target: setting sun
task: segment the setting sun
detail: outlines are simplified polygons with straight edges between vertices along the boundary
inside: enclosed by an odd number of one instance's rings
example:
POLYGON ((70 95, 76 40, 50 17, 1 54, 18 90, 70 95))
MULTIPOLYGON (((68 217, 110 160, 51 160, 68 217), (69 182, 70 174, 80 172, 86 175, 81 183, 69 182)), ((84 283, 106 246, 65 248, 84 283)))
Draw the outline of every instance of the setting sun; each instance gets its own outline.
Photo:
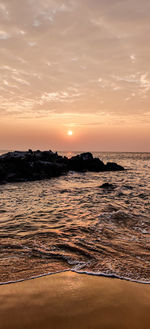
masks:
POLYGON ((73 135, 73 131, 70 130, 67 132, 68 136, 72 136, 73 135))

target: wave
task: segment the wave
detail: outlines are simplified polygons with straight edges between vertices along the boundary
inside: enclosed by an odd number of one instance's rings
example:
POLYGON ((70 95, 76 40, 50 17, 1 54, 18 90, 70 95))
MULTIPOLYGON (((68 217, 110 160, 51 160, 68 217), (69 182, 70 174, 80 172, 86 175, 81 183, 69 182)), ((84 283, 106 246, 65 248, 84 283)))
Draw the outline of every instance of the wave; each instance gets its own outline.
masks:
POLYGON ((0 236, 1 242, 0 249, 1 253, 0 264, 0 281, 7 281, 0 284, 23 281, 29 278, 41 277, 45 273, 53 274, 67 271, 71 271, 83 274, 111 277, 141 283, 150 283, 149 270, 149 207, 150 171, 149 162, 143 161, 150 154, 124 154, 97 154, 105 163, 109 160, 117 162, 132 169, 124 173, 71 173, 58 179, 35 182, 15 184, 0 187, 0 236), (98 188, 101 184, 108 183, 118 186, 110 194, 98 188))
POLYGON ((133 279, 126 277, 120 276, 114 273, 110 274, 101 272, 96 272, 80 271, 73 269, 67 269, 61 271, 51 272, 44 274, 39 275, 30 277, 30 278, 15 280, 4 282, 0 282, 0 286, 8 285, 9 284, 13 284, 17 283, 24 282, 36 279, 49 276, 63 273, 67 272, 71 272, 76 273, 82 275, 87 275, 101 277, 109 278, 113 279, 117 279, 131 282, 135 283, 144 284, 150 284, 150 281, 145 281, 134 279, 133 279))

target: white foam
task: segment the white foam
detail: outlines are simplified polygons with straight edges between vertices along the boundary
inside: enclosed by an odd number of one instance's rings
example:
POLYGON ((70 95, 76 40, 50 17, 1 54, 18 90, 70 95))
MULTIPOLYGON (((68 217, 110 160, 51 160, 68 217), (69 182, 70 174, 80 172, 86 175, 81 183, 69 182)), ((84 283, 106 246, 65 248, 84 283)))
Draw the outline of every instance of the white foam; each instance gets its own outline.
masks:
POLYGON ((47 273, 32 277, 25 279, 14 280, 5 282, 0 282, 0 285, 4 285, 11 284, 28 281, 31 280, 48 276, 62 273, 69 272, 73 272, 79 274, 89 275, 102 277, 116 279, 123 280, 136 283, 143 284, 150 284, 150 281, 145 281, 134 279, 133 279, 126 277, 120 276, 114 273, 110 274, 101 272, 94 272, 82 271, 74 269, 68 269, 60 271, 52 272, 47 273))
POLYGON ((73 270, 73 269, 70 271, 75 272, 79 274, 84 274, 96 276, 100 276, 108 278, 114 278, 127 281, 143 284, 150 284, 150 281, 145 281, 134 279, 133 279, 126 277, 120 276, 114 273, 110 274, 101 272, 95 272, 81 271, 73 270))

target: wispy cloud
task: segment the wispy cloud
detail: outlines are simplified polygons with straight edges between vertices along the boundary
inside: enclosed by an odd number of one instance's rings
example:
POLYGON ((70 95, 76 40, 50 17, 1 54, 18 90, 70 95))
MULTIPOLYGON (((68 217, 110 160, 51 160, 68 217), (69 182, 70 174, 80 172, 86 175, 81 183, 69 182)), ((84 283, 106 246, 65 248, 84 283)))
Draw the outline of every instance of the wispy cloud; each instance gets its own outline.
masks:
POLYGON ((130 57, 132 63, 134 64, 136 61, 136 56, 133 54, 131 54, 130 57))
POLYGON ((8 33, 4 31, 0 31, 0 40, 6 40, 10 38, 10 34, 8 34, 8 33))
MULTIPOLYGON (((0 36, 1 54, 0 58, 1 96, 1 105, 0 116, 8 115, 27 117, 30 112, 30 116, 48 116, 54 113, 60 115, 64 113, 91 114, 103 114, 118 117, 122 114, 128 118, 131 114, 138 120, 142 113, 149 113, 150 81, 149 54, 150 50, 149 16, 150 4, 149 0, 138 1, 98 0, 93 1, 89 0, 82 1, 68 0, 34 0, 20 1, 0 0, 0 36)), ((92 122, 96 122, 93 117, 92 122)))
POLYGON ((7 5, 6 7, 5 3, 0 2, 0 16, 4 19, 9 20, 10 16, 9 18, 9 13, 7 9, 7 5))

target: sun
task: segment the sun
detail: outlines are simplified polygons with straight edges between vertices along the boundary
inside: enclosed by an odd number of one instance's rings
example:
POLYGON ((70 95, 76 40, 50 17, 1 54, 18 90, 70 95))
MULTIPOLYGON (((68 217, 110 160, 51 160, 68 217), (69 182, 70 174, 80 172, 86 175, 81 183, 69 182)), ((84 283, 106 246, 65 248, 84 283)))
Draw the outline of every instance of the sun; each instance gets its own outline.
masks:
POLYGON ((73 135, 73 131, 71 130, 70 130, 67 132, 68 136, 72 136, 73 135))

